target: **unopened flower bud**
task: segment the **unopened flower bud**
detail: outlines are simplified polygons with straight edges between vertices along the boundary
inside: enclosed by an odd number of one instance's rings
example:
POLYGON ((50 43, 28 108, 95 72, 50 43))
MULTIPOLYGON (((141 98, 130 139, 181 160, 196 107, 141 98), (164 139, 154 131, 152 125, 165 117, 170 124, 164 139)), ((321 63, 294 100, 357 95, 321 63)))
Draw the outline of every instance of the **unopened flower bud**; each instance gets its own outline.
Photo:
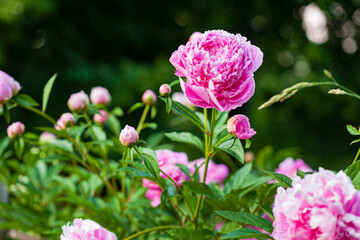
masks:
POLYGON ((69 99, 68 101, 68 105, 69 109, 73 112, 80 112, 85 110, 89 105, 89 98, 85 92, 84 91, 80 91, 80 92, 72 94, 69 99))
POLYGON ((12 93, 13 97, 18 94, 19 90, 20 92, 21 87, 19 83, 20 82, 18 82, 13 79, 12 79, 11 83, 12 93))
POLYGON ((151 90, 146 90, 143 95, 142 97, 142 101, 144 104, 151 105, 155 104, 157 100, 157 97, 155 93, 151 90))
POLYGON ((54 129, 60 130, 58 131, 64 130, 69 126, 73 124, 74 122, 74 116, 70 113, 63 113, 60 118, 57 122, 57 123, 54 127, 56 128, 54 129))
POLYGON ((124 129, 121 131, 119 139, 122 145, 126 147, 130 147, 135 146, 139 139, 139 136, 137 132, 133 127, 126 125, 124 129))
POLYGON ((7 129, 7 134, 10 139, 14 139, 17 135, 21 135, 24 132, 25 128, 24 124, 20 122, 15 122, 11 124, 7 129))
POLYGON ((99 110, 100 113, 96 113, 94 116, 94 122, 95 122, 101 125, 105 124, 105 122, 106 122, 108 118, 108 114, 107 112, 103 110, 99 110))
POLYGON ((14 81, 13 78, 6 73, 0 70, 0 103, 2 103, 12 98, 13 94, 12 82, 14 81))
POLYGON ((45 144, 49 143, 53 141, 57 138, 55 134, 54 134, 46 131, 42 133, 39 138, 39 142, 43 144, 45 144))
POLYGON ((92 104, 96 104, 107 105, 111 102, 111 96, 109 92, 106 88, 102 87, 95 87, 91 89, 90 98, 92 104))
POLYGON ((160 95, 164 97, 168 97, 171 92, 171 88, 168 84, 164 84, 162 85, 161 85, 159 89, 160 95))
POLYGON ((240 139, 248 139, 252 137, 252 136, 256 134, 256 132, 251 128, 250 127, 249 119, 244 115, 240 114, 236 115, 235 115, 228 120, 227 125, 227 129, 230 134, 235 135, 240 139))

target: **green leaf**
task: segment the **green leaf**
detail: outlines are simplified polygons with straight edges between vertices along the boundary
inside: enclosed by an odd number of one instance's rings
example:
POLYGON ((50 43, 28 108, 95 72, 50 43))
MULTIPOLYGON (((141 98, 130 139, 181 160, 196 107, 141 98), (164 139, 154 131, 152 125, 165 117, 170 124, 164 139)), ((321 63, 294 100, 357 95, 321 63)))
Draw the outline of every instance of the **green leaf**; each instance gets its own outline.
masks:
POLYGON ((271 239, 273 238, 268 235, 259 231, 252 229, 245 228, 241 228, 236 230, 235 230, 224 236, 220 239, 234 239, 232 238, 240 239, 244 239, 255 238, 257 239, 262 238, 271 239))
POLYGON ((112 114, 118 117, 120 117, 124 115, 124 110, 123 112, 122 108, 118 107, 115 107, 111 112, 112 114))
POLYGON ((229 111, 227 112, 220 112, 218 117, 217 118, 215 125, 215 131, 219 128, 223 126, 227 121, 229 116, 229 111))
POLYGON ((172 109, 178 114, 185 117, 195 124, 198 127, 204 132, 205 132, 205 127, 203 123, 194 111, 180 103, 175 101, 172 101, 172 109))
POLYGON ((8 125, 10 122, 10 112, 6 103, 4 104, 3 105, 3 111, 4 117, 8 125))
POLYGON ((259 216, 244 212, 221 211, 220 211, 215 211, 217 214, 227 219, 245 224, 247 224, 258 227, 267 231, 272 231, 273 227, 271 222, 269 220, 259 217, 259 216))
POLYGON ((157 108, 154 106, 152 106, 151 109, 151 113, 150 118, 153 119, 156 117, 157 113, 157 108))
POLYGON ((174 141, 181 142, 189 144, 191 144, 196 147, 200 149, 202 151, 204 151, 204 146, 202 141, 196 136, 191 133, 187 132, 171 132, 169 133, 165 133, 165 136, 171 140, 174 141))
POLYGON ((53 85, 55 80, 57 76, 57 73, 55 73, 48 81, 45 86, 43 92, 43 96, 42 111, 45 112, 48 102, 53 85))
POLYGON ((25 144, 24 140, 21 135, 20 137, 16 137, 14 143, 14 147, 16 155, 20 160, 22 156, 24 151, 25 144))
POLYGON ((72 143, 66 140, 62 139, 56 139, 52 141, 49 144, 49 146, 52 146, 58 148, 67 152, 73 153, 74 152, 72 143))
POLYGON ((10 142, 10 139, 7 137, 5 137, 1 139, 0 142, 0 155, 1 157, 3 153, 8 146, 10 142))
POLYGON ((230 177, 230 178, 226 183, 224 187, 224 192, 227 193, 231 192, 231 190, 241 188, 243 184, 244 184, 247 177, 250 173, 252 169, 252 165, 251 163, 247 163, 242 167, 234 174, 230 177))
POLYGON ((250 148, 251 144, 251 140, 247 139, 245 140, 246 142, 245 147, 246 149, 250 148))
POLYGON ((215 148, 221 150, 231 155, 237 159, 241 164, 244 164, 244 151, 241 143, 239 139, 234 139, 236 140, 231 139, 226 141, 225 141, 222 143, 217 147, 215 148))
POLYGON ((355 163, 349 166, 345 169, 345 173, 349 176, 355 186, 359 186, 360 184, 360 161, 356 161, 355 163))
POLYGON ((352 135, 360 135, 359 130, 357 129, 351 125, 346 125, 348 132, 352 135))
POLYGON ((23 106, 30 106, 35 107, 40 105, 30 96, 25 94, 20 94, 16 96, 14 96, 16 97, 12 99, 20 105, 23 106))
POLYGON ((121 122, 117 119, 116 115, 112 114, 109 114, 108 119, 106 122, 106 124, 113 133, 117 136, 119 136, 121 128, 120 123, 121 122))
POLYGON ((175 85, 180 83, 180 79, 176 79, 178 80, 175 80, 168 85, 171 87, 175 85))
POLYGON ((152 150, 148 148, 141 148, 140 151, 144 160, 144 164, 147 170, 157 179, 161 178, 160 177, 159 174, 160 170, 158 164, 157 158, 155 152, 152 150))
MULTIPOLYGON (((174 236, 175 237, 169 238, 166 239, 179 239, 179 237, 182 237, 183 239, 190 240, 203 240, 214 239, 213 233, 211 231, 207 230, 196 230, 180 228, 178 229, 174 229, 170 231, 170 234, 174 236)), ((160 238, 163 239, 165 238, 160 238)))
POLYGON ((129 111, 128 109, 128 114, 129 114, 136 110, 137 109, 142 107, 146 105, 145 104, 141 102, 137 102, 139 103, 136 103, 130 107, 129 111))
POLYGON ((142 127, 142 129, 150 128, 151 129, 156 130, 158 126, 157 125, 155 122, 150 123, 146 122, 145 122, 142 127))
POLYGON ((292 180, 288 177, 285 175, 273 172, 271 171, 263 170, 261 170, 265 173, 270 176, 274 179, 278 181, 280 183, 285 187, 291 187, 292 183, 292 180))
POLYGON ((360 138, 358 139, 357 139, 351 142, 350 145, 354 144, 355 143, 360 142, 360 138))
POLYGON ((208 197, 213 199, 217 199, 221 200, 224 199, 223 196, 220 195, 216 193, 207 185, 203 183, 199 182, 184 182, 183 185, 187 186, 190 190, 194 192, 208 197))

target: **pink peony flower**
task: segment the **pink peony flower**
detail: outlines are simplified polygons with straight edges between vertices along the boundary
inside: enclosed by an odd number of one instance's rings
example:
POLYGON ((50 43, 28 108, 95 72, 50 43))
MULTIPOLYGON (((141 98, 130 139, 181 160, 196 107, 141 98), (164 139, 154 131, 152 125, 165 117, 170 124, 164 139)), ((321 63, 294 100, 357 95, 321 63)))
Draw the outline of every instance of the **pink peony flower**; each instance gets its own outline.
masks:
POLYGON ((90 94, 90 99, 92 103, 92 104, 96 104, 107 105, 111 102, 111 96, 109 92, 106 88, 102 87, 93 87, 90 94))
POLYGON ((106 122, 108 118, 108 114, 107 112, 103 110, 99 110, 100 114, 98 113, 97 112, 94 116, 94 122, 95 122, 101 125, 105 124, 105 122, 106 122))
POLYGON ((70 225, 70 222, 69 222, 61 228, 63 232, 60 237, 61 240, 117 240, 115 234, 107 230, 94 221, 88 219, 84 220, 80 219, 74 219, 73 224, 74 225, 70 225))
POLYGON ((293 158, 287 158, 282 162, 281 162, 275 172, 278 173, 285 175, 292 179, 294 179, 297 175, 297 170, 299 170, 303 172, 313 172, 313 171, 310 166, 309 166, 301 159, 294 160, 293 158))
POLYGON ((18 93, 20 89, 21 88, 19 83, 6 73, 0 70, 0 103, 4 103, 6 101, 10 99, 18 93))
MULTIPOLYGON (((229 170, 227 166, 223 164, 217 164, 210 160, 208 164, 207 175, 206 174, 205 184, 208 184, 212 182, 217 182, 221 187, 223 182, 226 179, 229 174, 229 170)), ((195 171, 198 166, 199 168, 199 175, 201 183, 204 175, 205 167, 205 158, 201 158, 199 159, 198 159, 188 163, 187 165, 192 175, 195 171)))
POLYGON ((122 145, 126 147, 130 147, 135 146, 139 139, 139 136, 137 132, 133 127, 126 125, 124 129, 123 128, 120 134, 119 139, 122 145))
POLYGON ((164 97, 170 96, 169 95, 171 92, 171 88, 168 84, 164 84, 160 86, 159 91, 160 95, 164 97))
POLYGON ((175 101, 176 101, 182 104, 191 109, 194 109, 195 107, 195 105, 191 102, 189 100, 186 96, 186 95, 181 92, 176 92, 172 94, 172 100, 175 101))
POLYGON ((299 177, 295 177, 292 183, 292 187, 285 190, 283 187, 278 188, 273 210, 275 219, 273 235, 274 239, 279 240, 285 239, 290 240, 353 240, 360 239, 360 191, 355 189, 349 177, 342 171, 336 174, 330 171, 320 168, 319 172, 308 175, 303 179, 299 177))
POLYGON ((63 113, 60 118, 57 122, 57 123, 54 127, 56 128, 54 129, 60 130, 58 131, 64 130, 69 126, 73 124, 74 122, 74 116, 70 113, 63 113))
POLYGON ((251 128, 250 127, 249 119, 244 115, 240 114, 236 115, 235 115, 228 120, 227 125, 227 129, 230 134, 235 135, 240 139, 248 139, 252 137, 252 136, 256 134, 256 132, 251 128))
POLYGON ((180 77, 186 77, 186 82, 180 79, 182 90, 191 102, 197 106, 204 108, 215 108, 220 111, 227 111, 242 106, 242 104, 248 101, 255 91, 254 73, 262 63, 263 54, 259 48, 253 45, 244 37, 239 34, 234 35, 222 30, 211 30, 202 34, 198 33, 192 35, 186 45, 182 45, 172 54, 170 61, 176 69, 176 75, 180 77))
POLYGON ((151 105, 155 104, 157 100, 157 96, 156 95, 152 90, 149 89, 145 91, 142 97, 142 101, 144 104, 151 105))
POLYGON ((43 144, 49 143, 55 140, 58 137, 54 134, 46 131, 42 133, 39 138, 39 142, 43 144))
MULTIPOLYGON (((186 165, 188 162, 188 158, 186 154, 181 152, 174 152, 170 150, 156 150, 155 152, 158 160, 159 168, 163 171, 169 176, 181 187, 183 181, 188 179, 187 177, 176 164, 182 164, 186 165)), ((151 200, 151 206, 156 207, 161 203, 161 196, 162 190, 159 185, 147 179, 143 179, 143 187, 148 188, 148 189, 145 195, 147 198, 151 200)), ((160 177, 167 178, 166 175, 160 172, 160 177)))
POLYGON ((80 91, 80 92, 72 94, 69 99, 68 101, 68 105, 69 109, 73 112, 78 111, 84 111, 89 105, 89 98, 87 94, 83 91, 80 91))
POLYGON ((19 122, 16 122, 12 123, 12 124, 8 126, 7 130, 7 134, 10 139, 13 139, 18 135, 24 134, 23 133, 25 129, 25 127, 23 123, 19 122))

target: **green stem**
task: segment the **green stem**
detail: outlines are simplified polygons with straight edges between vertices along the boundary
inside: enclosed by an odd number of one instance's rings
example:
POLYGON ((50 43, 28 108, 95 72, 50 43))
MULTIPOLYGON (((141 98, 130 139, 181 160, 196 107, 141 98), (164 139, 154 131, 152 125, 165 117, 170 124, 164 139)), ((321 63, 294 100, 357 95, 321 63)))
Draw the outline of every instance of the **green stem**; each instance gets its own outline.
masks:
MULTIPOLYGON (((121 189, 124 202, 126 199, 126 183, 125 185, 126 174, 127 173, 123 172, 121 183, 121 189)), ((123 157, 122 161, 124 162, 125 161, 124 167, 127 167, 127 163, 126 161, 129 155, 130 148, 129 150, 127 147, 126 152, 123 156, 123 157)))
POLYGON ((356 155, 352 164, 354 164, 357 160, 360 154, 360 147, 356 155))
POLYGON ((142 115, 136 130, 140 136, 140 133, 142 129, 144 123, 148 113, 151 105, 147 104, 145 107, 142 115))
MULTIPOLYGON (((47 120, 51 123, 55 125, 56 123, 55 119, 52 118, 52 117, 36 108, 30 106, 20 105, 18 103, 19 106, 31 111, 41 116, 47 120)), ((11 102, 16 103, 15 101, 11 101, 11 102)))
POLYGON ((149 233, 147 232, 157 231, 169 229, 175 229, 180 228, 182 227, 171 225, 166 225, 164 226, 160 226, 152 228, 147 229, 132 235, 124 239, 125 240, 129 240, 144 234, 149 233))

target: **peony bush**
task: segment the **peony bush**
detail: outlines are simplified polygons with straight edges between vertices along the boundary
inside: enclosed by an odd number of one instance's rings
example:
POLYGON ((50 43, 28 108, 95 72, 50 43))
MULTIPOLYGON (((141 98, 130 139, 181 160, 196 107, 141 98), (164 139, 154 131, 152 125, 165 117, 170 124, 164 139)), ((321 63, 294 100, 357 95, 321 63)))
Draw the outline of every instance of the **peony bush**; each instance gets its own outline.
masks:
MULTIPOLYGON (((251 147, 250 138, 256 134, 247 116, 240 114, 232 115, 229 111, 240 107, 250 99, 255 89, 255 72, 262 63, 263 53, 243 36, 220 30, 214 30, 203 33, 195 32, 186 44, 179 47, 169 58, 179 79, 159 86, 159 94, 149 89, 145 91, 140 102, 134 104, 126 113, 143 110, 136 126, 119 121, 125 112, 120 107, 111 105, 112 95, 105 87, 93 87, 89 96, 82 90, 71 95, 67 103, 69 110, 56 119, 46 113, 46 109, 56 74, 45 84, 41 106, 30 96, 21 92, 20 84, 4 72, 0 71, 0 113, 8 124, 7 137, 0 139, 0 181, 7 186, 10 197, 10 203, 0 203, 0 228, 22 231, 31 235, 48 239, 74 240, 155 239, 266 239, 287 240, 360 239, 360 165, 357 154, 352 164, 346 169, 337 173, 321 168, 316 172, 301 159, 295 160, 287 156, 274 171, 259 168, 256 162, 264 162, 261 156, 245 150, 251 147), (21 107, 44 118, 49 124, 30 129, 26 125, 26 120, 13 122, 12 113, 21 107), (174 116, 183 131, 173 131, 159 132, 155 121, 158 108, 174 116), (200 158, 192 159, 193 153, 175 150, 181 148, 182 144, 189 144, 200 158), (185 122, 194 124, 198 131, 186 131, 185 122), (144 129, 152 135, 144 139, 144 129), (181 88, 182 92, 172 92, 177 87, 181 88)), ((299 83, 273 97, 260 108, 265 107, 294 95, 300 89, 311 86, 336 84, 344 92, 348 91, 335 81, 324 83, 299 83)), ((360 135, 359 130, 349 124, 348 131, 353 135, 360 135)))

